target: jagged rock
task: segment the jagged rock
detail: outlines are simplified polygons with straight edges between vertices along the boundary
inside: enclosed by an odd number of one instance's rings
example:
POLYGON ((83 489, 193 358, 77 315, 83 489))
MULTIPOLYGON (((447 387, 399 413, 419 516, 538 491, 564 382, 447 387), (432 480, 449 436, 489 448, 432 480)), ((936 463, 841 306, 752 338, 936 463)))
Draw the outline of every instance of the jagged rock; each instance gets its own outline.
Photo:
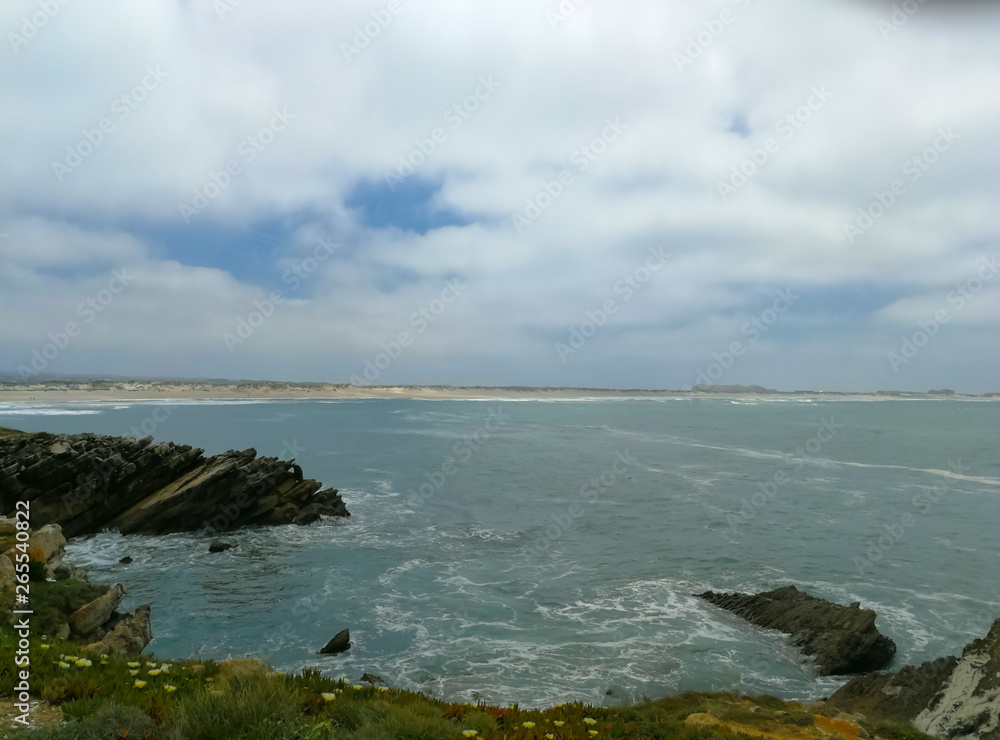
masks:
POLYGON ((351 647, 349 629, 344 629, 332 638, 320 651, 321 654, 338 654, 347 650, 351 647))
POLYGON ((109 591, 85 605, 69 616, 69 625, 71 630, 76 636, 85 637, 91 635, 109 620, 126 594, 124 584, 116 583, 109 591))
POLYGON ((875 611, 861 609, 857 602, 847 607, 814 597, 790 585, 776 590, 755 595, 706 592, 698 595, 715 605, 728 610, 761 627, 778 630, 791 635, 791 643, 814 658, 821 675, 842 675, 875 671, 885 666, 895 654, 896 647, 892 640, 880 634, 875 626, 875 611))
POLYGON ((1000 740, 1000 619, 997 619, 985 638, 974 641, 965 648, 961 658, 949 657, 925 663, 919 667, 908 666, 892 674, 878 673, 853 679, 830 697, 828 704, 852 713, 859 713, 873 719, 908 722, 927 734, 942 738, 974 738, 978 740, 1000 740))
POLYGON ((64 536, 73 537, 109 529, 130 533, 157 534, 204 529, 224 531, 247 525, 310 524, 322 516, 350 516, 336 489, 320 490, 320 483, 304 478, 295 462, 257 457, 256 450, 232 451, 206 459, 202 450, 170 443, 155 444, 151 437, 140 440, 87 434, 59 435, 40 433, 0 437, 0 512, 13 512, 17 500, 31 501, 32 519, 61 525, 64 536))
POLYGON ((100 641, 85 646, 82 650, 90 653, 127 655, 138 654, 147 646, 152 639, 150 619, 151 608, 149 604, 145 604, 124 615, 114 614, 105 627, 109 629, 100 641))
POLYGON ((124 564, 130 564, 133 562, 133 558, 130 556, 125 556, 125 557, 120 558, 119 563, 124 564))
POLYGON ((364 673, 360 679, 360 681, 364 683, 368 683, 373 686, 377 684, 385 685, 385 682, 380 676, 368 673, 364 673))
POLYGON ((227 551, 233 547, 233 545, 226 542, 217 541, 210 544, 209 549, 209 553, 215 553, 227 551))

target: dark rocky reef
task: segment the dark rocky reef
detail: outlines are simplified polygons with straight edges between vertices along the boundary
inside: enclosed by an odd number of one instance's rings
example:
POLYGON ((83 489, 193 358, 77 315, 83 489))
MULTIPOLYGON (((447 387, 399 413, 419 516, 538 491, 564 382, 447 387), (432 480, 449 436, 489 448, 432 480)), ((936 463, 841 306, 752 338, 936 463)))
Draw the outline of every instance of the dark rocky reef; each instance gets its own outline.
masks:
POLYGON ((0 435, 0 513, 13 512, 16 500, 30 501, 33 521, 59 524, 67 538, 114 528, 122 533, 161 534, 207 528, 219 532, 247 525, 311 524, 322 516, 350 516, 336 489, 321 490, 321 483, 305 478, 295 462, 261 457, 254 450, 232 451, 206 459, 203 450, 174 444, 90 434, 62 435, 40 433, 0 435))
POLYGON ((985 638, 974 641, 965 648, 961 658, 949 657, 925 663, 918 667, 908 666, 895 673, 876 673, 852 679, 828 700, 828 704, 845 711, 897 722, 909 722, 924 733, 941 738, 976 738, 980 740, 1000 740, 1000 619, 997 619, 985 638))
POLYGON ((791 643, 814 658, 820 675, 844 675, 870 672, 884 667, 895 654, 896 647, 892 640, 880 634, 875 626, 876 614, 855 603, 847 607, 814 597, 790 585, 776 590, 755 595, 707 592, 698 595, 715 605, 732 612, 758 626, 777 630, 791 635, 791 643))

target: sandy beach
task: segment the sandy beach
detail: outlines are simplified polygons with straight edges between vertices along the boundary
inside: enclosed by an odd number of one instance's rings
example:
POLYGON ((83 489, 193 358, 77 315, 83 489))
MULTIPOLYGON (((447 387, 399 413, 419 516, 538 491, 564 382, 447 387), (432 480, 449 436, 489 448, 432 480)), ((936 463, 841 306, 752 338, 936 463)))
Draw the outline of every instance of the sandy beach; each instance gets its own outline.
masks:
POLYGON ((997 400, 996 396, 941 395, 915 393, 781 392, 759 389, 740 391, 663 390, 572 388, 409 386, 354 386, 338 384, 270 382, 128 381, 73 382, 61 381, 34 385, 0 384, 0 402, 45 404, 75 402, 181 400, 290 399, 334 399, 397 398, 419 400, 521 400, 619 398, 728 398, 745 401, 766 399, 827 400, 997 400))

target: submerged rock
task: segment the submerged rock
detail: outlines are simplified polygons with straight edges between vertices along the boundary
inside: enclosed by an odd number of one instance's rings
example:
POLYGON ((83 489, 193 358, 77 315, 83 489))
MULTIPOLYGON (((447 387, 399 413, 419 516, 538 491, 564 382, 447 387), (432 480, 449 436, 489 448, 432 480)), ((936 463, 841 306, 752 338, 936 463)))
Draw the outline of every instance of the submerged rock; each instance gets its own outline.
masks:
POLYGON ((220 541, 216 541, 211 543, 209 547, 209 553, 217 553, 226 551, 232 548, 234 546, 229 543, 220 541))
POLYGON ((120 558, 119 563, 124 564, 130 564, 133 562, 133 558, 130 556, 125 556, 125 557, 120 558))
POLYGON ((351 647, 349 629, 344 629, 331 639, 320 651, 321 654, 338 654, 347 650, 351 647))
POLYGON ((841 675, 872 672, 883 667, 894 657, 896 647, 892 640, 880 634, 875 625, 876 615, 874 611, 863 609, 856 602, 847 607, 814 597, 790 585, 776 590, 755 595, 707 592, 698 595, 711 603, 732 612, 761 627, 778 630, 791 635, 791 643, 814 658, 821 675, 841 675))
MULTIPOLYGON (((257 457, 256 450, 232 451, 206 459, 202 450, 174 444, 90 434, 60 435, 40 433, 0 437, 0 513, 13 511, 17 500, 30 500, 33 520, 62 526, 60 536, 73 537, 112 528, 123 533, 161 534, 207 528, 220 532, 246 525, 310 524, 323 516, 350 516, 336 489, 321 490, 321 483, 303 478, 300 468, 292 461, 257 457)), ((48 551, 59 537, 42 537, 39 548, 48 551)))
POLYGON ((948 657, 925 663, 918 667, 908 666, 895 673, 881 673, 855 678, 840 689, 828 700, 828 704, 852 713, 859 713, 871 718, 910 723, 923 732, 941 738, 974 738, 978 740, 1000 740, 1000 619, 997 619, 985 638, 974 641, 965 648, 961 658, 948 657))

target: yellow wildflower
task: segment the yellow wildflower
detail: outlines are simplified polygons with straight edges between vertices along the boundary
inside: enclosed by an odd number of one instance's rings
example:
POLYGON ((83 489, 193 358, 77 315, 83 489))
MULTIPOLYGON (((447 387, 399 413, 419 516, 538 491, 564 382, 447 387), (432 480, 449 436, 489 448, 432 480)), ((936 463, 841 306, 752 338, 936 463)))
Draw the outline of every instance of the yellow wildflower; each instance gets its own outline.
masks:
POLYGON ((141 664, 138 662, 129 662, 127 664, 129 668, 136 668, 140 667, 141 664))
POLYGON ((75 661, 75 665, 78 667, 88 667, 92 666, 92 661, 84 658, 80 658, 75 661))
POLYGON ((145 687, 146 686, 146 682, 141 680, 136 680, 133 685, 134 688, 141 689, 145 687))
POLYGON ((162 671, 159 669, 156 669, 148 671, 148 675, 153 676, 159 676, 162 671))
POLYGON ((321 693, 321 697, 327 702, 332 701, 336 699, 336 694, 324 692, 325 693, 321 693))
POLYGON ((596 720, 592 718, 586 717, 583 720, 583 722, 590 725, 594 725, 596 724, 596 720))
POLYGON ((66 669, 70 667, 71 666, 67 663, 63 661, 60 661, 56 664, 60 667, 66 669))
POLYGON ((170 693, 176 691, 176 687, 172 685, 168 684, 164 685, 164 690, 168 693, 170 693))
POLYGON ((561 727, 566 723, 563 721, 559 720, 555 720, 554 723, 556 727, 561 727))
POLYGON ((526 728, 533 728, 535 725, 535 723, 530 721, 526 721, 522 723, 522 726, 526 728))
POLYGON ((462 734, 466 737, 468 738, 473 737, 478 734, 476 730, 464 730, 462 734))

